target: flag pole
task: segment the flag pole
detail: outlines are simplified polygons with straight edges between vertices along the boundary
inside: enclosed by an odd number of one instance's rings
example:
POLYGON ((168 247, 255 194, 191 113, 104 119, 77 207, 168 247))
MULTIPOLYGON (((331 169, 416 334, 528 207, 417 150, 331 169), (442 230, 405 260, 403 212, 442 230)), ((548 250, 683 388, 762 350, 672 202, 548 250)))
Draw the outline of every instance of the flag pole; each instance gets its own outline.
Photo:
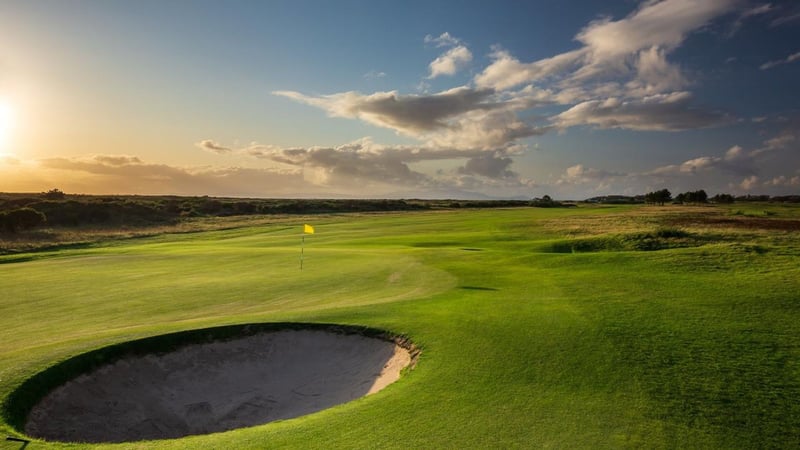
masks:
POLYGON ((304 245, 304 242, 305 234, 314 234, 314 230, 313 226, 306 224, 303 225, 303 230, 301 240, 301 245, 300 266, 300 270, 304 269, 303 268, 304 245))
POLYGON ((302 272, 303 266, 303 262, 304 246, 304 242, 305 232, 303 232, 301 239, 301 246, 300 265, 300 269, 302 272))

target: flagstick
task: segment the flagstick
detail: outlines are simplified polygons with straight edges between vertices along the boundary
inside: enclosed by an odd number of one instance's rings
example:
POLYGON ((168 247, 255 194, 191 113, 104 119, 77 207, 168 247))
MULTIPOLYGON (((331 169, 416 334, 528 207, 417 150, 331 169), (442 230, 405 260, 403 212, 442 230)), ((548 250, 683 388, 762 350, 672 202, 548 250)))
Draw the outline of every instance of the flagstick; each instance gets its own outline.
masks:
POLYGON ((303 233, 301 239, 301 248, 300 265, 300 269, 302 272, 303 266, 303 261, 304 245, 304 241, 305 233, 303 233))

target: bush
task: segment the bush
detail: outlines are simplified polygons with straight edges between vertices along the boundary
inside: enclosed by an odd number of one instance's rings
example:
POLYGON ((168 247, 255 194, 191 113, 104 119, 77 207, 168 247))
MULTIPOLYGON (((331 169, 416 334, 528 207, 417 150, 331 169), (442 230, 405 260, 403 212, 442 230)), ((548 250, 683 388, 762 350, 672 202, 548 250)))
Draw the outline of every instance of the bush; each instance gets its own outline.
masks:
POLYGON ((0 222, 4 230, 11 233, 14 233, 18 231, 32 228, 46 222, 46 216, 42 213, 31 208, 26 207, 12 210, 0 215, 0 222))
POLYGON ((673 228, 663 227, 665 228, 660 228, 655 232, 655 236, 659 238, 684 238, 689 236, 689 233, 683 230, 677 228, 673 228))
POLYGON ((65 198, 66 194, 60 190, 56 188, 54 188, 42 194, 42 197, 49 200, 60 200, 65 198))

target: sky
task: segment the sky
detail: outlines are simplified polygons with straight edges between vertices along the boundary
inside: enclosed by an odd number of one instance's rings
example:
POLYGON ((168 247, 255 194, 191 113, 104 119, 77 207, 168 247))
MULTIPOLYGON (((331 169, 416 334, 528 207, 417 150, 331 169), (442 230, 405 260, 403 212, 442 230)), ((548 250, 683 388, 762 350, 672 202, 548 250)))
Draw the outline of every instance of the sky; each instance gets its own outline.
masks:
POLYGON ((601 195, 634 195, 665 188, 675 193, 704 189, 708 193, 788 195, 800 193, 800 2, 748 0, 405 1, 359 0, 228 1, 2 0, 0 4, 0 192, 40 192, 55 188, 71 194, 163 194, 277 198, 529 198, 545 196, 578 200, 601 195))

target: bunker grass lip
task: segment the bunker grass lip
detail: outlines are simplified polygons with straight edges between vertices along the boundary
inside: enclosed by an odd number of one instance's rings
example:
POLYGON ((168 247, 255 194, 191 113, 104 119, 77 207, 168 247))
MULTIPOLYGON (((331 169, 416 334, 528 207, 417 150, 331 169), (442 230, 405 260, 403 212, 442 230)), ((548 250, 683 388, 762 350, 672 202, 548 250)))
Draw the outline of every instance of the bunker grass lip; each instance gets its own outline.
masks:
POLYGON ((398 379, 401 371, 415 362, 419 350, 406 338, 371 328, 327 324, 263 323, 192 330, 121 343, 76 356, 32 377, 12 395, 6 409, 16 413, 18 428, 29 436, 64 442, 121 442, 172 438, 223 431, 306 415, 376 392, 398 379))

